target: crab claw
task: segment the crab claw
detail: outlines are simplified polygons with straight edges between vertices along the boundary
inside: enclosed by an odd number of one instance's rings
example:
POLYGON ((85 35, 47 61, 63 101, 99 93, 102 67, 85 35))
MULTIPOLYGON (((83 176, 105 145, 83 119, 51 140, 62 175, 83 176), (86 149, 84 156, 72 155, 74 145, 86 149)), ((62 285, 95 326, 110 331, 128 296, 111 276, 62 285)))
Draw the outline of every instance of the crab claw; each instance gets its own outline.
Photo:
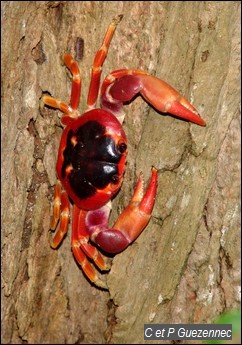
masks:
POLYGON ((181 95, 173 88, 168 84, 162 80, 150 75, 143 75, 139 76, 142 86, 141 95, 160 112, 169 113, 176 116, 203 126, 206 125, 205 121, 199 117, 196 109, 181 95))
POLYGON ((106 252, 114 254, 121 252, 131 243, 137 238, 147 225, 151 217, 151 213, 154 205, 157 187, 157 171, 153 166, 152 171, 152 175, 145 194, 144 193, 144 186, 143 175, 141 174, 139 178, 132 198, 129 204, 119 217, 112 228, 107 228, 107 221, 110 209, 106 206, 96 211, 90 211, 87 216, 86 221, 91 240, 101 247, 106 252), (103 218, 102 225, 100 227, 100 217, 103 218), (95 224, 98 218, 99 226, 95 224), (100 216, 101 212, 104 215, 100 216))
POLYGON ((132 100, 139 92, 146 101, 150 104, 158 111, 164 113, 169 113, 188 121, 204 126, 206 125, 205 121, 200 117, 198 111, 181 95, 172 87, 164 81, 159 79, 140 70, 118 70, 111 73, 104 81, 102 88, 102 105, 115 111, 115 110, 119 111, 124 103, 132 100))

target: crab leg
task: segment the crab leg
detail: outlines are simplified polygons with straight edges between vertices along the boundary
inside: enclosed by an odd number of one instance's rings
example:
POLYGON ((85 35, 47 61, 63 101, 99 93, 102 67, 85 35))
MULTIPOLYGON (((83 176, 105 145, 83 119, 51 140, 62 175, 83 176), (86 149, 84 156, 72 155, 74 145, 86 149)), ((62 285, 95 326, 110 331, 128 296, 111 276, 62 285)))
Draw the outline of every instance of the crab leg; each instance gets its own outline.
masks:
POLYGON ((76 205, 73 205, 73 210, 72 233, 72 249, 74 256, 79 264, 80 264, 85 274, 90 280, 90 281, 103 288, 107 288, 105 283, 101 280, 98 277, 95 270, 87 259, 86 255, 92 259, 98 267, 102 270, 107 270, 111 267, 107 267, 107 266, 104 260, 101 255, 95 247, 87 243, 89 238, 89 235, 86 228, 85 224, 85 220, 87 211, 79 209, 76 205))
POLYGON ((102 43, 101 47, 96 54, 93 65, 92 70, 90 86, 87 101, 88 109, 92 109, 95 108, 97 98, 99 89, 102 66, 106 58, 109 46, 116 28, 119 23, 122 19, 123 15, 119 15, 114 18, 112 22, 109 26, 106 33, 102 43))
POLYGON ((107 228, 107 221, 108 215, 98 215, 101 209, 104 213, 106 205, 99 210, 89 211, 86 219, 86 223, 91 240, 100 246, 106 252, 115 254, 122 251, 131 243, 135 240, 147 225, 150 219, 155 200, 157 185, 157 170, 152 167, 152 175, 145 194, 143 196, 144 183, 142 174, 139 178, 132 198, 129 204, 119 217, 112 228, 107 228), (100 220, 101 225, 97 225, 97 219, 100 220))
POLYGON ((81 77, 79 68, 77 62, 73 59, 71 55, 67 54, 64 54, 64 62, 71 72, 73 76, 72 85, 71 96, 70 103, 70 107, 74 110, 76 110, 78 108, 80 100, 81 86, 81 77))
POLYGON ((51 247, 55 249, 56 248, 57 248, 62 241, 68 229, 69 218, 70 212, 70 205, 67 193, 64 191, 61 192, 60 181, 57 181, 55 195, 54 199, 53 214, 51 224, 51 230, 55 230, 59 220, 60 220, 59 228, 58 229, 55 235, 51 241, 51 247))
POLYGON ((140 70, 118 70, 113 72, 104 80, 101 91, 101 100, 102 108, 110 110, 118 117, 124 103, 132 100, 134 96, 140 93, 146 101, 159 111, 165 113, 169 113, 185 120, 190 121, 202 126, 206 125, 205 121, 199 117, 198 111, 181 95, 173 88, 170 85, 163 81, 140 70))
POLYGON ((45 95, 42 97, 43 103, 53 108, 61 110, 63 113, 68 115, 71 116, 74 114, 73 109, 67 104, 57 99, 47 95, 45 95))
POLYGON ((61 119, 62 123, 62 124, 67 125, 74 119, 78 117, 79 114, 77 109, 79 105, 81 89, 81 80, 80 71, 78 65, 71 55, 67 54, 64 54, 64 61, 65 65, 69 68, 73 76, 71 95, 70 101, 70 105, 67 104, 57 99, 47 95, 42 96, 43 103, 53 108, 61 110, 67 116, 63 115, 61 119))
POLYGON ((50 225, 51 230, 55 230, 59 221, 60 216, 61 202, 61 182, 58 180, 57 180, 55 188, 54 200, 53 205, 53 212, 51 222, 51 227, 50 225))

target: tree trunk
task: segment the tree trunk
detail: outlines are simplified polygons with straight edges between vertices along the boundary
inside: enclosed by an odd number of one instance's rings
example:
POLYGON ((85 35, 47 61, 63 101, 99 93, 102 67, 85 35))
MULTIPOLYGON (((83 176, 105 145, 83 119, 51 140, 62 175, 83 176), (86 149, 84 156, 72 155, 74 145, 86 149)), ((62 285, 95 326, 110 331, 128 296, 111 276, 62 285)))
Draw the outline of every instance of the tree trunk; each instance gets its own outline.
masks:
POLYGON ((240 90, 240 2, 160 2, 156 1, 132 2, 83 2, 61 1, 10 2, 4 1, 2 5, 2 253, 2 343, 144 343, 142 326, 146 323, 210 323, 223 311, 239 308, 240 258, 240 121, 239 112, 240 90), (124 183, 113 204, 111 223, 130 200, 138 172, 143 171, 147 182, 152 164, 159 170, 158 194, 152 218, 146 229, 131 246, 113 259, 111 271, 107 276, 109 291, 101 291, 88 282, 73 258, 70 241, 70 231, 58 250, 51 250, 49 243, 49 231, 50 208, 56 179, 55 165, 59 141, 62 131, 58 111, 45 108, 40 100, 44 91, 68 103, 72 78, 63 64, 63 53, 68 52, 76 57, 82 72, 82 86, 81 109, 85 112, 91 64, 109 23, 117 13, 125 16, 115 32, 103 70, 103 77, 116 68, 139 68, 165 80, 185 96, 200 112, 207 123, 207 127, 200 127, 169 116, 160 115, 139 97, 125 108, 126 116, 124 128, 129 139, 128 158, 124 183))

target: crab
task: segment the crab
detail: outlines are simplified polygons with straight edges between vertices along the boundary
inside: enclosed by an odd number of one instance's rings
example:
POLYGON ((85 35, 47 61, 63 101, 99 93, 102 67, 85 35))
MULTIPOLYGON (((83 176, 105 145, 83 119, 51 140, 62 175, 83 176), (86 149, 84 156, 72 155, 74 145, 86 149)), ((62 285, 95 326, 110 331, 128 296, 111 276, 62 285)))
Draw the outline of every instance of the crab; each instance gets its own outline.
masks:
POLYGON ((70 217, 70 203, 72 203, 72 251, 77 262, 90 282, 101 288, 107 289, 106 283, 99 275, 97 270, 104 271, 111 269, 108 260, 104 259, 103 254, 113 255, 122 252, 137 238, 147 225, 151 217, 157 191, 157 185, 158 173, 155 167, 151 167, 151 176, 145 191, 144 180, 142 172, 138 179, 133 195, 129 204, 119 216, 112 228, 107 225, 111 209, 111 200, 118 193, 123 181, 127 151, 127 138, 122 127, 124 118, 123 105, 132 101, 135 96, 140 94, 151 106, 161 113, 168 113, 199 125, 204 126, 205 122, 199 115, 198 111, 183 97, 167 83, 139 69, 121 69, 111 72, 103 81, 100 94, 100 108, 96 107, 99 91, 102 67, 105 60, 113 35, 118 24, 122 20, 122 15, 118 15, 113 20, 107 30, 100 48, 96 53, 92 68, 91 79, 87 102, 87 109, 83 115, 78 111, 81 89, 81 79, 80 72, 77 62, 68 54, 64 54, 64 62, 72 75, 72 87, 69 105, 48 95, 43 96, 43 103, 48 106, 60 110, 63 114, 61 122, 65 127, 61 138, 56 166, 57 176, 50 229, 57 232, 51 240, 51 247, 55 249, 60 245, 67 231, 70 217))

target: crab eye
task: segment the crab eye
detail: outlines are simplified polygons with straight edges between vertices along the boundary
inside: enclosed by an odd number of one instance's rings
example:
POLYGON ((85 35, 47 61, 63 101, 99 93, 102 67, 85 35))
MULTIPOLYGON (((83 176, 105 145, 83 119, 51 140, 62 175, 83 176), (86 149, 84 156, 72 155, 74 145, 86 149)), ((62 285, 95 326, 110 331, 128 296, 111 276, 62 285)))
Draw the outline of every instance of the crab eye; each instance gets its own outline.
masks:
POLYGON ((111 177, 112 183, 117 184, 119 181, 119 176, 118 175, 114 175, 111 177))
POLYGON ((119 142, 118 145, 118 151, 122 154, 126 151, 127 147, 127 145, 123 142, 119 142))

